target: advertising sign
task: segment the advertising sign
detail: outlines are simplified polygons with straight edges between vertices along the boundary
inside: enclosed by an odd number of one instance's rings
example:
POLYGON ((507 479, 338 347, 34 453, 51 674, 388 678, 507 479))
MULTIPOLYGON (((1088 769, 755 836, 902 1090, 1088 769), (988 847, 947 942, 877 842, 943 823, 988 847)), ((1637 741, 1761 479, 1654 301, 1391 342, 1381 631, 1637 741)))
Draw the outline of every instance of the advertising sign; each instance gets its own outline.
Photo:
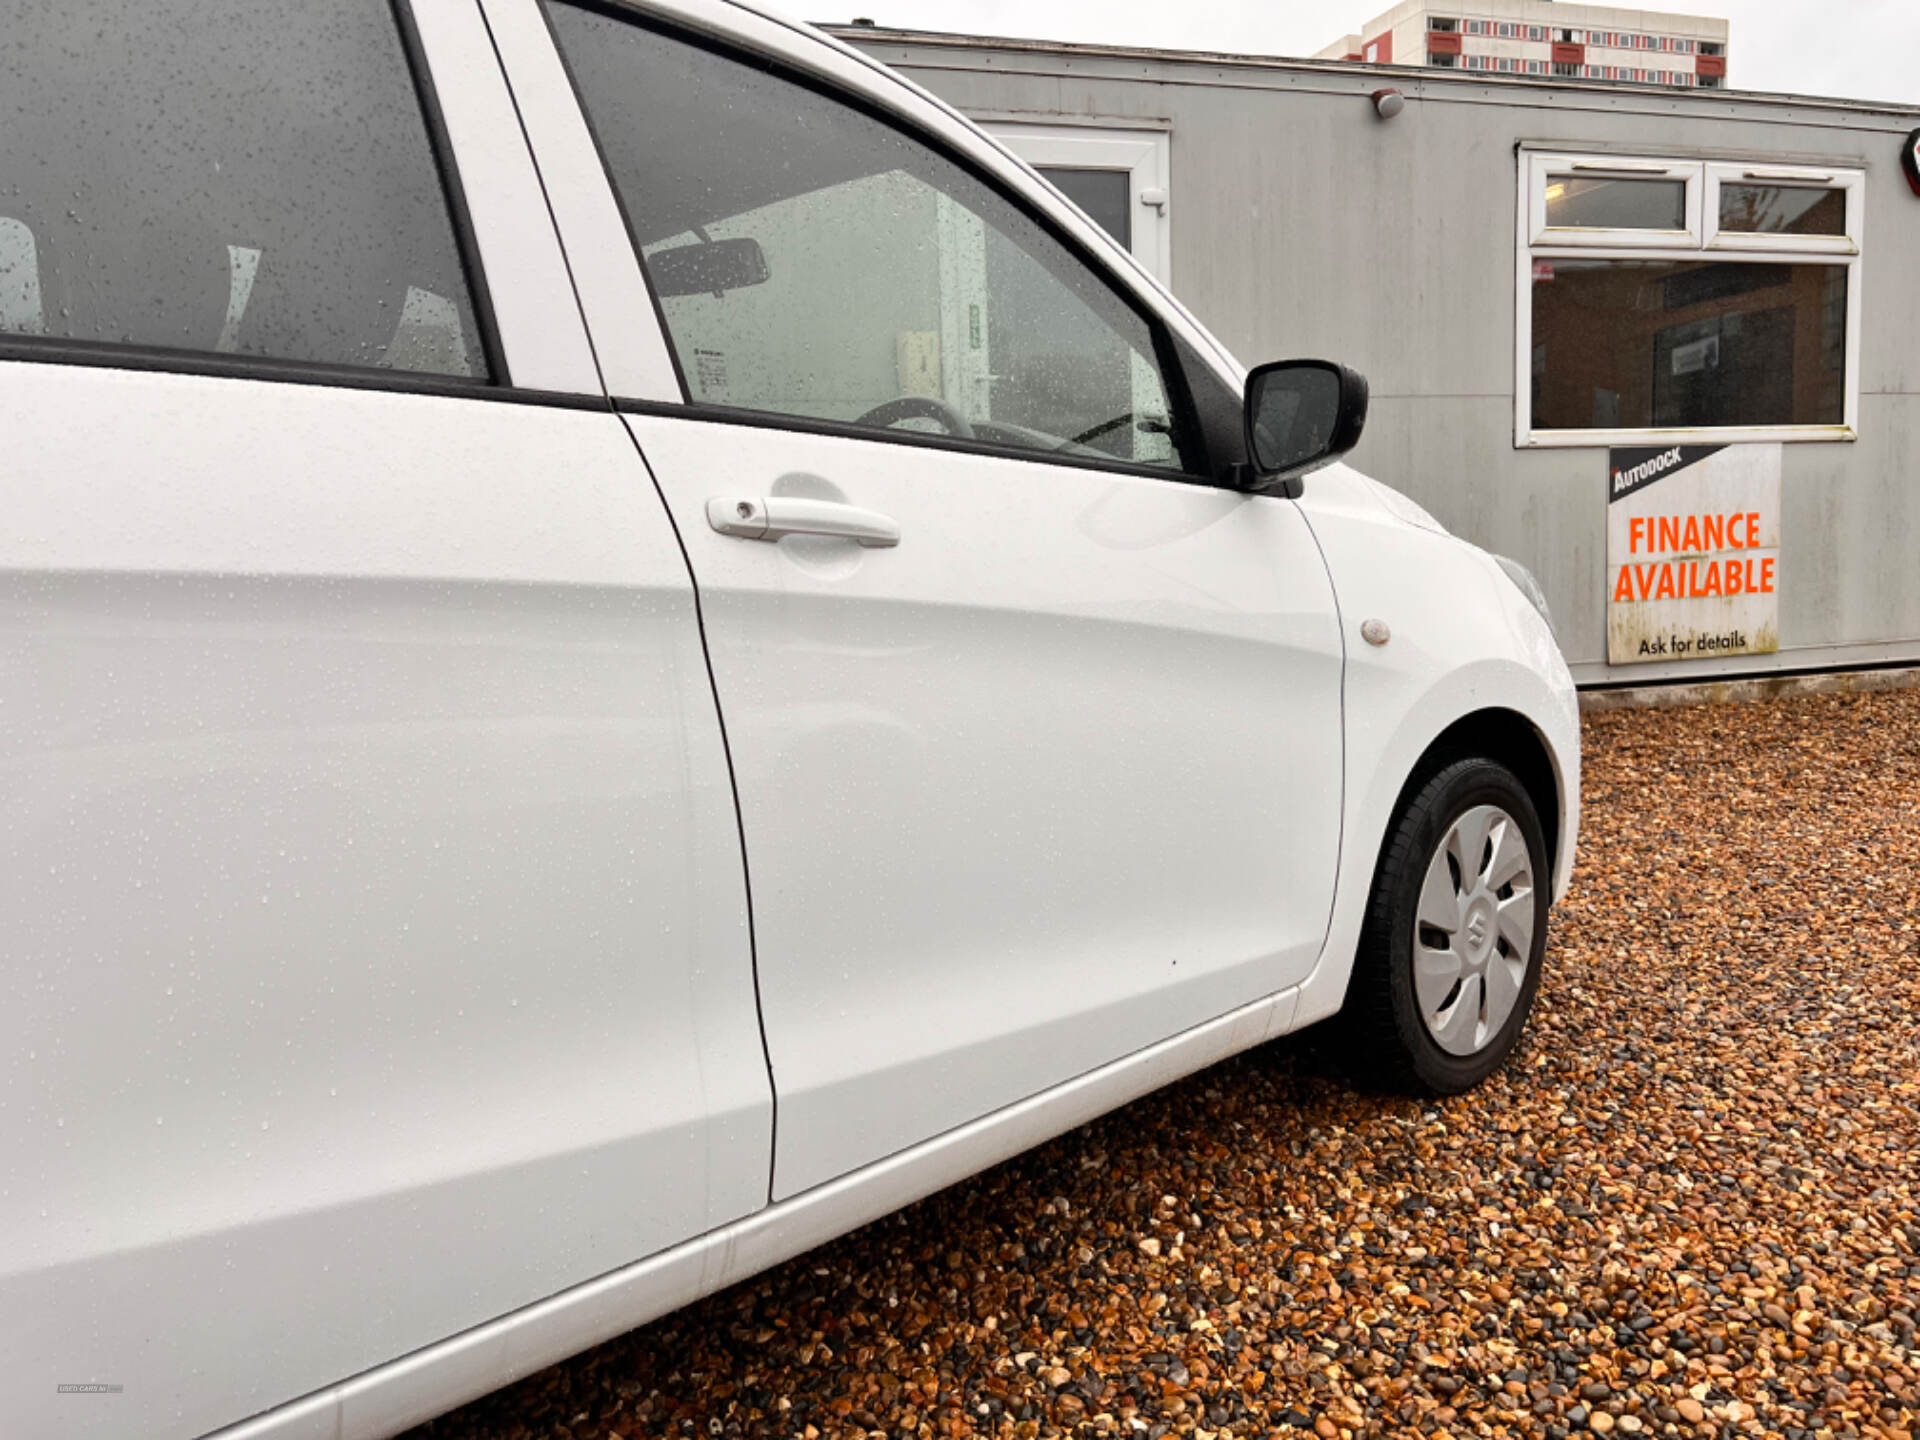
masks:
POLYGON ((1608 453, 1608 659, 1614 665, 1775 652, 1778 646, 1781 445, 1618 447, 1608 453))

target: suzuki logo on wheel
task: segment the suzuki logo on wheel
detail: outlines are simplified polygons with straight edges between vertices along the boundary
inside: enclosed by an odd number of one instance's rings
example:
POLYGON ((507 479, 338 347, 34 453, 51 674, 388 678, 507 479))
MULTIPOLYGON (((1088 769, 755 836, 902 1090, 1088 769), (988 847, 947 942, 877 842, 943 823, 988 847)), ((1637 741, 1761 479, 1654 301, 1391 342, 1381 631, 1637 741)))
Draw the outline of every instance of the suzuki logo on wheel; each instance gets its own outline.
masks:
POLYGON ((1471 945, 1477 949, 1485 943, 1487 936, 1487 922, 1484 914, 1476 911, 1468 921, 1467 934, 1471 945))

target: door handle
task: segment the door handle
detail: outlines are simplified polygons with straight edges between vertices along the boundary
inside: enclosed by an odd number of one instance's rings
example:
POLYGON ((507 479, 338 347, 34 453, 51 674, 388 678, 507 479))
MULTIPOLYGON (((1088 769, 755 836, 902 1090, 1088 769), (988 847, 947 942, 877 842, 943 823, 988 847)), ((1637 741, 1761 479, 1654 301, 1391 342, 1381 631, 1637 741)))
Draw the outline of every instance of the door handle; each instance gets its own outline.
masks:
POLYGON ((711 528, 721 534, 739 538, 776 541, 788 535, 810 535, 852 539, 867 548, 895 547, 900 541, 900 527, 891 519, 876 512, 840 502, 790 496, 775 496, 766 498, 716 497, 707 502, 707 515, 711 528))

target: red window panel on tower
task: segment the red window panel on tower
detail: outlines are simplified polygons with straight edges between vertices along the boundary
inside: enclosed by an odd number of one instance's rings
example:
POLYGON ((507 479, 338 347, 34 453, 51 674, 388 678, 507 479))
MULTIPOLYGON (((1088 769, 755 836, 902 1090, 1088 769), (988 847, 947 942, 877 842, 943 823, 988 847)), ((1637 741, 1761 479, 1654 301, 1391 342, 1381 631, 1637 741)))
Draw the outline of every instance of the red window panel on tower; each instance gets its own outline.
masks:
POLYGON ((1712 56, 1698 55, 1695 61, 1695 74, 1703 76, 1723 77, 1726 72, 1726 60, 1724 56, 1712 56))
POLYGON ((1462 37, 1457 33, 1429 32, 1427 36, 1427 49, 1430 54, 1442 54, 1459 55, 1462 51, 1462 37))
POLYGON ((1552 61, 1557 64, 1583 64, 1585 59, 1585 47, 1581 44, 1561 42, 1555 42, 1552 47, 1552 61))

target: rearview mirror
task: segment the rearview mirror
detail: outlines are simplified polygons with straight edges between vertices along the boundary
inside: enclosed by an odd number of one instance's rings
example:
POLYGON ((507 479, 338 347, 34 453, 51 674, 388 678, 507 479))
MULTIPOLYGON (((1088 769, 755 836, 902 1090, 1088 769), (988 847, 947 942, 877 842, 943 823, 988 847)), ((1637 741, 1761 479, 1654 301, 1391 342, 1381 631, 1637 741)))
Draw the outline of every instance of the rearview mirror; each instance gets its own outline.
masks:
POLYGON ((656 251, 646 257, 646 267, 657 294, 663 298, 706 293, 717 297, 730 290, 762 284, 771 277, 762 247, 751 237, 692 243, 656 251))
POLYGON ((1367 412, 1368 388, 1363 376, 1343 366, 1321 360, 1291 360, 1259 366, 1249 374, 1245 394, 1245 429, 1252 490, 1281 491, 1298 496, 1298 478, 1350 451, 1360 438, 1367 412))

